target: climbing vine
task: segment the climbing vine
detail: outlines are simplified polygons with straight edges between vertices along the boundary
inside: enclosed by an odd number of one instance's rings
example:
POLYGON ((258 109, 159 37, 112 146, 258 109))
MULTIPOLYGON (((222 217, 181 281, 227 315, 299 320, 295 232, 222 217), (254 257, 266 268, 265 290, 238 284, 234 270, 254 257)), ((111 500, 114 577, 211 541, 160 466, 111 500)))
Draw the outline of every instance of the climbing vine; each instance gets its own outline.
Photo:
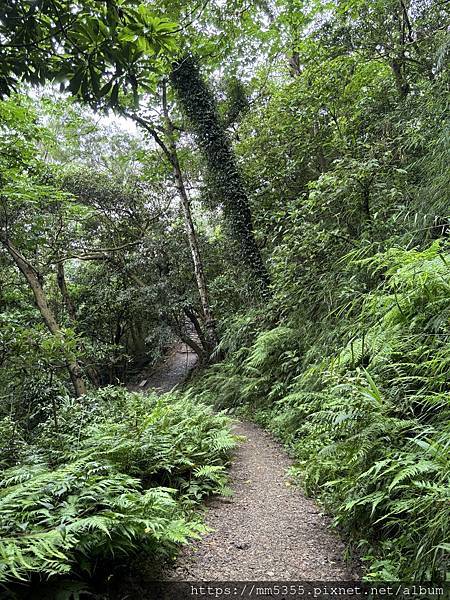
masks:
POLYGON ((255 237, 249 201, 231 144, 219 115, 215 98, 201 75, 198 63, 191 55, 187 55, 177 62, 172 69, 171 80, 183 109, 187 116, 201 148, 204 154, 210 178, 211 193, 217 195, 217 201, 222 204, 225 216, 238 246, 241 257, 252 273, 260 286, 262 292, 266 292, 269 282, 268 272, 263 262, 255 237))

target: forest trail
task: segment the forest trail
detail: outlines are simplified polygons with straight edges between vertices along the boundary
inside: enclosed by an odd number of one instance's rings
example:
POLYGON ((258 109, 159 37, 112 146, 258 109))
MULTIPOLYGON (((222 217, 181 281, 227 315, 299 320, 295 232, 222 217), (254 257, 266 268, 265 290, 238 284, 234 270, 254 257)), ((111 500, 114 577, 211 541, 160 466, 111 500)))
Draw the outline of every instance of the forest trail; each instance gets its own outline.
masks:
MULTIPOLYGON (((317 505, 292 484, 286 472, 292 463, 283 448, 268 432, 250 422, 240 422, 234 425, 234 432, 244 438, 235 452, 230 471, 230 483, 234 493, 231 498, 214 497, 207 502, 205 519, 207 526, 213 530, 200 540, 183 548, 174 564, 163 572, 162 579, 177 581, 273 580, 346 581, 359 577, 357 571, 346 566, 344 559, 344 546, 341 540, 330 531, 328 519, 317 505)), ((167 392, 183 380, 196 361, 196 356, 180 344, 150 376, 142 374, 139 381, 132 389, 143 391, 167 392)))
POLYGON ((162 394, 170 391, 177 385, 183 382, 192 368, 194 367, 197 361, 197 355, 185 344, 179 344, 173 348, 169 355, 157 367, 150 370, 141 372, 138 378, 127 386, 130 391, 136 391, 145 392, 154 391, 158 394, 162 394))
POLYGON ((305 497, 299 489, 292 485, 285 471, 292 464, 286 453, 270 434, 254 424, 246 422, 235 424, 234 432, 245 437, 245 441, 238 446, 230 471, 231 486, 234 493, 231 498, 212 498, 207 504, 206 523, 213 531, 195 543, 183 548, 173 567, 164 574, 164 579, 178 581, 259 581, 263 580, 284 581, 345 581, 359 578, 357 571, 347 567, 343 559, 344 547, 342 541, 329 530, 329 521, 313 501, 305 497))

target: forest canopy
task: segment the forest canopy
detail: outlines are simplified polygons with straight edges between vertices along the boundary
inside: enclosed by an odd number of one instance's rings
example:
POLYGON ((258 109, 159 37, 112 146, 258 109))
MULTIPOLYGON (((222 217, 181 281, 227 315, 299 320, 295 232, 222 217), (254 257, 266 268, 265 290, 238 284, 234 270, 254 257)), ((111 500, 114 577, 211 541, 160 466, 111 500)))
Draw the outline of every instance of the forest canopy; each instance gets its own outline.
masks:
POLYGON ((295 461, 291 476, 329 512, 369 581, 447 580, 449 576, 450 314, 450 228, 448 106, 449 8, 439 0, 289 0, 228 1, 2 0, 0 12, 0 583, 17 594, 46 582, 92 584, 141 553, 161 562, 204 532, 197 508, 206 495, 227 493, 226 470, 237 442, 225 412, 260 423, 284 443, 295 461), (198 357, 195 373, 183 388, 162 395, 142 394, 133 385, 181 342, 198 357))

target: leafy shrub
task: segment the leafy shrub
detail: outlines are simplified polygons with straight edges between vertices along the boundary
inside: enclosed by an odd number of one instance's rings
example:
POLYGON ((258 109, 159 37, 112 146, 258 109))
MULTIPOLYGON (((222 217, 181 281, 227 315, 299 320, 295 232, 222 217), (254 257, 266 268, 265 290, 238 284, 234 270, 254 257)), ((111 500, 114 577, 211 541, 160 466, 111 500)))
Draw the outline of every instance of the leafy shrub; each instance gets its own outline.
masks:
POLYGON ((4 469, 1 473, 0 492, 0 581, 30 578, 33 573, 47 578, 59 574, 92 574, 100 560, 130 555, 140 550, 160 555, 176 543, 182 543, 204 531, 191 509, 205 494, 227 492, 224 468, 236 441, 228 429, 229 419, 222 414, 215 415, 209 406, 194 403, 188 394, 168 394, 160 398, 129 393, 121 388, 106 388, 79 401, 67 400, 59 407, 57 420, 50 419, 39 427, 28 453, 35 461, 4 469))

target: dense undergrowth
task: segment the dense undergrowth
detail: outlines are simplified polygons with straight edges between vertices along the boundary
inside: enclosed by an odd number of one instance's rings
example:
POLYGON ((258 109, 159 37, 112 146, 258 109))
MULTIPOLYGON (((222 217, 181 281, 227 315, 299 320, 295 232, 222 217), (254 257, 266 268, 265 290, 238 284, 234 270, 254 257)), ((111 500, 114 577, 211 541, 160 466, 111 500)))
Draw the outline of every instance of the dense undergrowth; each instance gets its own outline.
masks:
POLYGON ((434 0, 290 0, 162 2, 74 0, 68 9, 65 1, 2 0, 0 7, 0 429, 0 583, 37 581, 98 576, 105 561, 117 566, 141 549, 156 559, 202 531, 192 509, 205 494, 224 491, 224 471, 233 442, 225 415, 214 415, 208 406, 237 410, 268 427, 283 440, 297 460, 293 472, 308 492, 321 499, 355 550, 364 557, 367 578, 410 580, 448 578, 449 530, 450 203, 449 154, 448 3, 434 0), (185 342, 206 362, 226 358, 199 377, 190 393, 145 398, 113 387, 158 363, 176 339, 185 342))
POLYGON ((221 414, 213 414, 209 407, 195 402, 187 394, 173 393, 160 397, 129 393, 121 388, 107 387, 84 398, 82 402, 67 399, 58 408, 56 420, 51 417, 38 426, 28 441, 23 440, 16 425, 6 418, 1 421, 0 535, 0 582, 45 580, 57 575, 69 576, 74 579, 88 579, 106 561, 114 559, 116 567, 127 558, 140 552, 155 560, 172 555, 176 545, 184 543, 206 531, 193 510, 202 497, 211 493, 226 493, 225 465, 235 442, 228 429, 229 418, 221 414))
POLYGON ((448 371, 450 360, 450 255, 447 245, 436 242, 424 251, 393 249, 369 259, 359 259, 348 267, 379 278, 378 286, 364 295, 357 312, 345 307, 346 321, 342 326, 342 310, 329 317, 328 326, 316 327, 312 321, 300 322, 288 317, 271 328, 268 314, 253 313, 237 318, 222 343, 229 353, 225 363, 213 367, 197 385, 201 396, 214 401, 218 407, 234 409, 266 426, 284 441, 297 461, 292 472, 307 491, 320 499, 363 560, 367 578, 382 580, 427 580, 447 577, 450 527, 449 479, 450 417, 448 371))

